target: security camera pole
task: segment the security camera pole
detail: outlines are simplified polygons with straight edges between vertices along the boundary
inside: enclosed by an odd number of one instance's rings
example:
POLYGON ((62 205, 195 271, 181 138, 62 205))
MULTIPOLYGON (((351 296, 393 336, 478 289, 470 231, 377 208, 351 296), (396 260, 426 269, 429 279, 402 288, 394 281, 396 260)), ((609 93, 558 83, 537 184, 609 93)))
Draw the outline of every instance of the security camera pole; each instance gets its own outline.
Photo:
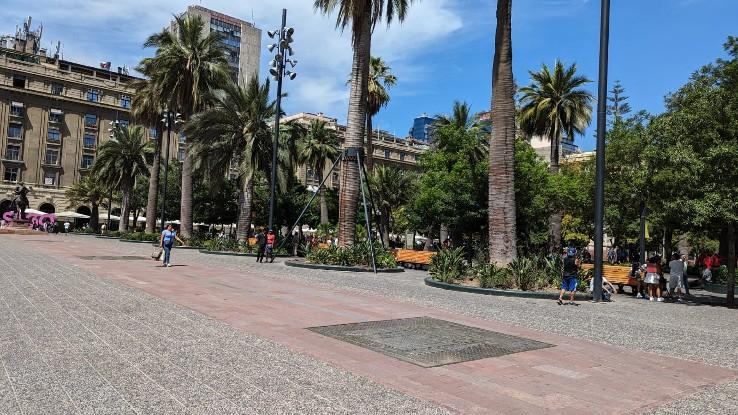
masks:
POLYGON ((294 28, 286 28, 287 10, 283 8, 282 15, 282 22, 280 31, 269 31, 268 36, 274 39, 276 36, 276 42, 267 48, 271 53, 276 47, 277 53, 274 58, 270 63, 270 73, 277 83, 277 90, 273 148, 271 172, 270 197, 268 223, 270 229, 274 230, 274 212, 276 204, 276 188, 277 158, 278 152, 280 128, 281 105, 282 91, 282 83, 285 76, 295 80, 296 73, 289 70, 285 71, 285 67, 288 63, 294 68, 298 61, 286 57, 287 53, 291 57, 294 53, 290 45, 293 41, 292 36, 294 32, 294 28))

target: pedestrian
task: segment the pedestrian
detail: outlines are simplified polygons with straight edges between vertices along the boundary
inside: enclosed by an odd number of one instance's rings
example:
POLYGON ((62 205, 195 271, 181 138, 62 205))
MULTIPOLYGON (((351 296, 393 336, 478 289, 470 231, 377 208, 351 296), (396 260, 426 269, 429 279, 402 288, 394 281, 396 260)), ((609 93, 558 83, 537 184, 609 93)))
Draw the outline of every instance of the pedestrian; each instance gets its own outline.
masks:
POLYGON ((635 259, 631 265, 630 277, 636 280, 637 284, 636 289, 636 298, 641 299, 647 297, 646 291, 645 284, 643 280, 643 275, 641 271, 641 265, 639 261, 635 259))
POLYGON ((300 239, 299 234, 298 232, 294 232, 291 239, 292 253, 293 256, 297 258, 298 254, 300 243, 300 239))
POLYGON ((580 260, 576 258, 576 248, 571 247, 566 250, 568 251, 564 260, 564 266, 562 284, 559 298, 556 302, 560 305, 564 305, 563 297, 566 292, 570 292, 570 298, 569 305, 575 305, 574 299, 576 290, 577 289, 580 260))
POLYGON ((661 295, 660 278, 660 258, 656 255, 655 255, 648 259, 646 270, 646 277, 644 282, 648 285, 649 297, 649 301, 654 301, 663 302, 664 300, 661 295))
POLYGON ((271 263, 274 262, 275 254, 274 249, 274 245, 276 241, 276 235, 273 229, 269 229, 269 230, 266 236, 266 253, 267 261, 271 263))
POLYGON ((175 240, 179 242, 180 244, 185 245, 185 244, 177 235, 177 233, 174 229, 172 224, 168 224, 166 229, 161 233, 160 240, 160 246, 164 252, 164 256, 163 263, 162 267, 171 267, 172 265, 170 259, 171 253, 175 240))
POLYGON ((682 255, 681 257, 681 261, 683 264, 683 286, 686 297, 690 295, 689 290, 688 269, 688 262, 687 255, 682 255))
POLYGON ((686 272, 683 261, 682 262, 678 253, 673 253, 672 259, 669 263, 669 274, 668 289, 670 297, 674 298, 676 292, 678 292, 677 297, 677 302, 683 302, 682 293, 684 290, 684 275, 686 272))
POLYGON ((68 235, 70 230, 71 224, 67 221, 66 220, 64 224, 64 228, 65 234, 67 234, 68 235))
POLYGON ((266 236, 263 229, 259 229, 256 235, 257 255, 257 262, 259 263, 263 262, 266 246, 266 236))

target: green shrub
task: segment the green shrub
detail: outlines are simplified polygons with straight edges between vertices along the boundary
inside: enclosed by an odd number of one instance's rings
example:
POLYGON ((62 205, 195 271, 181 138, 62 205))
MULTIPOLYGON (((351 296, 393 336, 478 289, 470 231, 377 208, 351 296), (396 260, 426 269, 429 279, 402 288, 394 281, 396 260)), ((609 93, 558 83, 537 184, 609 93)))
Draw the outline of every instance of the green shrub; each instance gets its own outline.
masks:
POLYGON ((154 242, 159 240, 159 234, 155 233, 136 232, 132 233, 122 234, 119 238, 123 240, 138 241, 149 241, 154 242))
POLYGON ((210 251, 239 252, 240 252, 241 248, 237 241, 231 239, 225 238, 221 238, 217 239, 211 239, 203 241, 202 244, 203 249, 210 251))
POLYGON ((542 257, 539 262, 540 266, 539 287, 560 287, 562 281, 564 269, 564 260, 559 254, 546 257, 542 257))
POLYGON ((536 260, 524 257, 518 257, 511 262, 508 266, 515 284, 519 289, 524 291, 535 290, 539 281, 539 273, 536 265, 536 260))
MULTIPOLYGON (((353 266, 372 267, 371 248, 367 241, 355 245, 343 247, 337 247, 332 245, 327 248, 309 247, 305 246, 305 257, 308 262, 318 264, 345 266, 353 266)), ((397 266, 394 256, 390 250, 375 245, 375 259, 377 268, 393 268, 397 266)))
POLYGON ((463 247, 459 247, 454 249, 443 249, 433 256, 429 269, 430 275, 441 282, 451 283, 465 275, 467 267, 464 257, 463 247))
POLYGON ((496 264, 480 264, 472 269, 470 273, 472 277, 478 280, 481 288, 492 288, 509 289, 514 287, 514 282, 511 277, 511 273, 509 268, 499 266, 496 264))
POLYGON ((81 228, 75 229, 71 232, 73 233, 82 234, 91 234, 95 233, 95 230, 91 228, 87 227, 89 228, 81 228))

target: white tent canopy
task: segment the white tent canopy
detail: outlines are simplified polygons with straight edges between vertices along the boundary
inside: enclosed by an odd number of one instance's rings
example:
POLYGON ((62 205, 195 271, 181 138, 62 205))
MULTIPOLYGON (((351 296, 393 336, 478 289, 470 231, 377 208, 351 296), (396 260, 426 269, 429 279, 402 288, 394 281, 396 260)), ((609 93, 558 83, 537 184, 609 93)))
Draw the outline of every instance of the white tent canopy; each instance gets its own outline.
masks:
POLYGON ((71 211, 63 211, 65 212, 61 212, 54 214, 58 217, 66 218, 79 219, 88 219, 91 217, 90 216, 71 211))
POLYGON ((48 213, 44 212, 34 209, 28 208, 26 208, 24 212, 26 214, 44 215, 48 213))

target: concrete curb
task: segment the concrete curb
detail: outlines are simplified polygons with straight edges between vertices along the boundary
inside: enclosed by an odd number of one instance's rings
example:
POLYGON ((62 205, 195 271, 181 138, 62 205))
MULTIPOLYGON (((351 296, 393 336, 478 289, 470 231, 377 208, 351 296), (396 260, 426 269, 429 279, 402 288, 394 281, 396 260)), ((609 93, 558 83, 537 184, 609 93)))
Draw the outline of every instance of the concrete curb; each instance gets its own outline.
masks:
MULTIPOLYGON (((313 264, 304 262, 294 261, 286 261, 284 265, 291 267, 322 270, 343 271, 350 272, 373 273, 373 270, 369 268, 331 265, 319 264, 313 264)), ((385 269, 377 269, 377 273, 397 273, 404 272, 404 268, 398 267, 397 268, 385 269)))
MULTIPOLYGON (((258 255, 254 253, 244 253, 224 251, 211 251, 204 249, 199 248, 199 252, 205 254, 213 255, 232 256, 255 257, 258 255)), ((278 258, 290 257, 287 255, 276 255, 277 259, 278 258)))
POLYGON ((134 240, 118 239, 122 242, 129 243, 134 243, 145 244, 143 243, 149 244, 153 246, 159 244, 155 241, 142 241, 134 240))
MULTIPOLYGON (((558 299, 558 293, 552 292, 545 292, 510 290, 483 288, 450 284, 435 280, 431 277, 426 277, 424 281, 427 286, 448 290, 486 295, 504 296, 509 297, 525 298, 548 299, 558 299)), ((586 294, 576 293, 574 298, 579 301, 584 301, 591 300, 591 296, 586 294)))

